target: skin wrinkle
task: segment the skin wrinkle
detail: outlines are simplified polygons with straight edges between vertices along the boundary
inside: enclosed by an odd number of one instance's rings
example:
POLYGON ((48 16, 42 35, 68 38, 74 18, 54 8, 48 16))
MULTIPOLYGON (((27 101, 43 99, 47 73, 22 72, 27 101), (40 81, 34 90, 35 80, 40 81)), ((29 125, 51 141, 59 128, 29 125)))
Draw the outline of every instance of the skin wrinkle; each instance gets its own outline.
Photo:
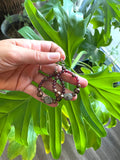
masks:
POLYGON ((20 73, 18 77, 16 86, 15 90, 23 91, 22 90, 24 91, 24 88, 21 88, 21 85, 19 89, 19 82, 23 72, 25 71, 23 70, 27 67, 25 65, 24 67, 20 73))
POLYGON ((28 65, 30 64, 26 65, 25 67, 21 72, 18 78, 19 78, 18 82, 17 87, 16 89, 22 91, 26 90, 24 89, 29 85, 30 82, 31 83, 34 78, 37 74, 38 72, 37 73, 38 69, 38 65, 37 64, 35 69, 34 66, 35 65, 28 65), (28 80, 28 82, 27 82, 28 84, 24 84, 27 86, 22 85, 24 86, 21 88, 21 83, 23 83, 23 81, 27 81, 28 80))

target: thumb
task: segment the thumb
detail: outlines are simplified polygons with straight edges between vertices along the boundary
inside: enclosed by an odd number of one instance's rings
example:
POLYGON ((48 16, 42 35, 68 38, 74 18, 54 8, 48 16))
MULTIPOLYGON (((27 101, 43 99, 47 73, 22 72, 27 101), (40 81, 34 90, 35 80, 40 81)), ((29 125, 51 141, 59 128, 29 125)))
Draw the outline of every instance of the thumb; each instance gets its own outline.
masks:
POLYGON ((17 45, 16 50, 15 52, 14 50, 14 53, 12 57, 14 61, 17 65, 24 64, 42 64, 40 65, 47 64, 56 63, 56 62, 60 61, 60 60, 62 57, 60 52, 43 52, 39 51, 26 48, 18 47, 17 45))

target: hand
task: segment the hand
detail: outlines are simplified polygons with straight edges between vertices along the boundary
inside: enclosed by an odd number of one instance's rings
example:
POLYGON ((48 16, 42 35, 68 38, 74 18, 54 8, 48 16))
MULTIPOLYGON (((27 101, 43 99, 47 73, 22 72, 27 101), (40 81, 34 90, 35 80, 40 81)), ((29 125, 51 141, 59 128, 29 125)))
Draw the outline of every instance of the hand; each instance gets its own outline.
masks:
MULTIPOLYGON (((40 82, 44 77, 44 76, 37 71, 41 70, 46 73, 50 74, 54 72, 55 70, 56 65, 55 63, 59 61, 61 58, 65 61, 65 56, 64 52, 59 46, 52 42, 46 41, 29 40, 21 39, 7 39, 9 40, 4 40, 0 41, 0 90, 4 89, 5 90, 15 90, 22 91, 32 96, 38 100, 41 101, 39 97, 37 97, 37 89, 33 84, 32 86, 31 82, 34 81, 39 84, 40 82)), ((69 75, 66 76, 67 73, 63 75, 63 80, 73 84, 76 84, 75 79, 70 77, 69 75)), ((87 82, 88 81, 83 78, 79 77, 81 87, 85 87, 87 86, 87 82)), ((46 88, 52 91, 52 87, 50 82, 46 82, 45 87, 46 88)), ((51 104, 49 105, 54 107, 57 106, 57 102, 56 104, 51 104)), ((58 91, 60 89, 60 85, 58 84, 57 83, 57 87, 58 91)), ((66 92, 70 92, 70 91, 66 89, 66 92)), ((72 99, 73 100, 77 99, 76 98, 76 97, 72 99)), ((59 67, 59 71, 60 69, 60 65, 59 67)))

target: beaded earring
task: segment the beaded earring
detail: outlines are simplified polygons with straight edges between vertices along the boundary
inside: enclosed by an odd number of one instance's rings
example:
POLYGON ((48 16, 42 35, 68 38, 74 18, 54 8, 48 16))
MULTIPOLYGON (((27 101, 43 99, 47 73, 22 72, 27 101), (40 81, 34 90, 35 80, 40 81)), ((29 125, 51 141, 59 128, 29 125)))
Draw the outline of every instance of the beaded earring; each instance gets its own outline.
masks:
POLYGON ((56 69, 54 73, 42 79, 38 86, 37 91, 38 89, 37 96, 39 97, 45 102, 43 103, 49 104, 58 102, 62 99, 64 98, 66 100, 72 100, 72 98, 76 96, 80 91, 81 84, 80 86, 80 84, 77 76, 73 73, 69 71, 65 68, 64 62, 61 58, 61 63, 62 69, 59 73, 56 69), (65 93, 65 85, 63 80, 61 76, 63 73, 67 73, 71 75, 71 76, 75 78, 77 83, 76 88, 75 88, 73 93, 65 93), (50 81, 48 80, 52 78, 54 78, 52 82, 52 88, 56 98, 54 100, 52 97, 48 96, 43 96, 43 92, 41 88, 43 84, 46 81, 50 81), (56 87, 56 84, 59 79, 60 82, 62 87, 62 91, 58 91, 56 87))

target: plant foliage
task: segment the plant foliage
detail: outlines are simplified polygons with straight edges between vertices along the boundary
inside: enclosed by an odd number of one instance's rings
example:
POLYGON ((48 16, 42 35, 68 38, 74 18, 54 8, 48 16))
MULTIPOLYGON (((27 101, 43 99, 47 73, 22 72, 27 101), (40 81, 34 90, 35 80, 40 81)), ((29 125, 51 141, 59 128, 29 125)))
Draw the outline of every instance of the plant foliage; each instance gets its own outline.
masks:
MULTIPOLYGON (((24 160, 32 160, 35 155, 36 147, 36 138, 41 134, 45 149, 47 154, 51 152, 53 158, 58 159, 61 153, 61 145, 64 141, 64 131, 68 134, 72 134, 77 151, 81 154, 85 153, 86 149, 93 147, 95 150, 99 148, 101 144, 101 137, 106 137, 106 132, 105 127, 114 127, 116 124, 116 119, 120 120, 120 103, 119 99, 120 95, 120 89, 119 85, 115 86, 114 84, 120 81, 120 73, 116 72, 112 72, 110 66, 104 65, 105 60, 105 56, 100 47, 109 45, 111 41, 110 36, 110 29, 113 18, 119 21, 120 15, 117 10, 120 9, 119 0, 113 0, 107 1, 100 0, 99 2, 95 0, 84 0, 79 10, 76 10, 74 3, 70 0, 57 1, 51 0, 45 4, 42 8, 36 9, 31 0, 25 0, 25 8, 30 20, 35 28, 43 39, 53 41, 62 47, 66 54, 66 66, 75 73, 75 66, 78 64, 81 70, 80 75, 88 80, 88 86, 81 90, 77 100, 73 102, 69 100, 69 102, 62 100, 57 108, 53 108, 41 103, 30 96, 24 93, 16 91, 12 91, 4 93, 0 93, 0 153, 1 155, 8 139, 10 143, 8 149, 8 157, 12 159, 21 154, 24 160), (87 58, 91 62, 91 66, 78 60, 84 55, 83 61, 87 58), (95 29, 93 34, 88 29, 88 23, 92 23, 95 29), (98 31, 97 27, 103 26, 102 31, 98 31), (74 59, 75 54, 79 55, 74 59)), ((41 39, 30 27, 26 26, 19 30, 19 32, 24 38, 40 40, 41 39)), ((71 89, 73 86, 68 84, 67 88, 71 89)))

